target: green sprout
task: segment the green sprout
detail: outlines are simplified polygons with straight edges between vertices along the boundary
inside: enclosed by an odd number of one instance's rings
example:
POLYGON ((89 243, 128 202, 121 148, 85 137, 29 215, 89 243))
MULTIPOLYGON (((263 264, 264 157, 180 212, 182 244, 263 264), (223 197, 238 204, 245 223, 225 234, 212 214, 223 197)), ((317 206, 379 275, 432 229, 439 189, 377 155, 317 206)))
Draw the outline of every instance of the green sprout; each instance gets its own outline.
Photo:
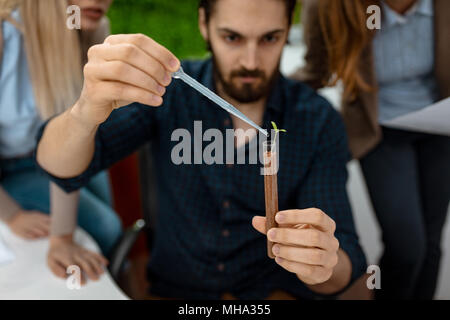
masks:
POLYGON ((274 138, 272 142, 272 147, 276 144, 277 134, 278 136, 279 132, 283 132, 287 133, 287 130, 283 129, 278 129, 278 128, 275 122, 272 121, 271 123, 275 132, 274 138))

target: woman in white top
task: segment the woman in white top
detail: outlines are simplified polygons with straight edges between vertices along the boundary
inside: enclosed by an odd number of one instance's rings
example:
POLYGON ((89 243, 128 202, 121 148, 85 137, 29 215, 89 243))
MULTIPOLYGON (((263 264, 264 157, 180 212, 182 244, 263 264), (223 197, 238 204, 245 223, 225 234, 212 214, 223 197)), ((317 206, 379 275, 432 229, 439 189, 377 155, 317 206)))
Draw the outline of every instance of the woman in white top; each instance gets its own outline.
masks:
POLYGON ((109 33, 109 23, 104 15, 113 0, 48 0, 44 1, 26 0, 1 0, 0 5, 0 217, 19 237, 34 239, 50 235, 50 246, 48 258, 49 267, 58 276, 65 277, 68 265, 79 265, 88 277, 95 280, 100 276, 107 261, 104 256, 85 250, 74 243, 72 237, 77 223, 97 241, 104 255, 108 255, 121 233, 121 223, 111 206, 107 173, 102 173, 92 180, 89 187, 72 194, 66 194, 55 185, 49 184, 49 178, 40 174, 32 156, 36 145, 35 136, 40 125, 46 120, 71 106, 81 90, 82 76, 82 67, 87 59, 87 51, 90 46, 102 42, 109 33), (81 30, 71 30, 68 25, 77 23, 76 11, 67 14, 68 5, 77 5, 81 10, 81 30), (48 215, 49 211, 53 214, 50 221, 48 215))

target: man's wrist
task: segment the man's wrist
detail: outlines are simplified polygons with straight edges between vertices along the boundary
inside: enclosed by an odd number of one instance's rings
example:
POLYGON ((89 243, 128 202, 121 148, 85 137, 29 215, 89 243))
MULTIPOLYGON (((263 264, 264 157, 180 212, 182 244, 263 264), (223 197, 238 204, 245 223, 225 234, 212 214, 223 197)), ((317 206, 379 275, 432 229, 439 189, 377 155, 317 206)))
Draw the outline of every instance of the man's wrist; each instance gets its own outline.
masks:
POLYGON ((91 121, 87 120, 85 116, 82 116, 86 113, 83 111, 87 108, 85 104, 82 100, 78 100, 74 106, 68 111, 68 116, 70 119, 71 123, 75 124, 77 127, 81 128, 83 132, 84 132, 88 135, 95 133, 99 126, 100 125, 91 121))
MULTIPOLYGON (((322 283, 313 285, 307 284, 306 285, 309 289, 317 293, 322 294, 333 294, 340 291, 346 287, 351 281, 352 265, 350 259, 346 253, 341 249, 338 250, 339 261, 337 265, 333 268, 333 272, 330 278, 326 281, 322 283)), ((297 277, 301 280, 298 276, 297 277)))

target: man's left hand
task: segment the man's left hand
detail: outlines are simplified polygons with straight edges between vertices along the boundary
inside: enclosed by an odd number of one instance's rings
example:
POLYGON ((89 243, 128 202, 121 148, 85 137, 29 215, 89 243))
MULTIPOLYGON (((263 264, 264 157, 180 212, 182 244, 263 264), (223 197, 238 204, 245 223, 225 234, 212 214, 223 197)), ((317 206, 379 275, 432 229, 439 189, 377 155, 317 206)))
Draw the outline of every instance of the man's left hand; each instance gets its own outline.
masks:
MULTIPOLYGON (((312 208, 303 210, 296 209, 283 211, 278 212, 275 218, 280 227, 270 229, 267 234, 270 241, 274 242, 273 252, 276 257, 275 260, 279 265, 288 271, 296 274, 300 280, 308 285, 314 285, 323 283, 329 280, 333 274, 333 270, 338 262, 339 241, 335 238, 334 233, 336 229, 336 224, 329 216, 319 209, 312 208)), ((253 217, 252 223, 253 227, 261 233, 266 234, 266 217, 253 217)))

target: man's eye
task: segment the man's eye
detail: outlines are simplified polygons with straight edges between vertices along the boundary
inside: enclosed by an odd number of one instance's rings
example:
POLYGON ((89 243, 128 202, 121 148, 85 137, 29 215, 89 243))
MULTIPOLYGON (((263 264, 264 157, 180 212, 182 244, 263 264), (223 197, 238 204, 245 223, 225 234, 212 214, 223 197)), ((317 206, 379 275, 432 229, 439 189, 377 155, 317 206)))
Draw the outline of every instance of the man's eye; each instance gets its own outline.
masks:
POLYGON ((226 37, 225 35, 225 40, 228 42, 237 42, 239 39, 239 37, 235 35, 227 35, 226 37))
POLYGON ((266 43, 273 43, 277 41, 279 39, 275 36, 271 35, 267 36, 266 35, 263 39, 263 42, 266 43))

